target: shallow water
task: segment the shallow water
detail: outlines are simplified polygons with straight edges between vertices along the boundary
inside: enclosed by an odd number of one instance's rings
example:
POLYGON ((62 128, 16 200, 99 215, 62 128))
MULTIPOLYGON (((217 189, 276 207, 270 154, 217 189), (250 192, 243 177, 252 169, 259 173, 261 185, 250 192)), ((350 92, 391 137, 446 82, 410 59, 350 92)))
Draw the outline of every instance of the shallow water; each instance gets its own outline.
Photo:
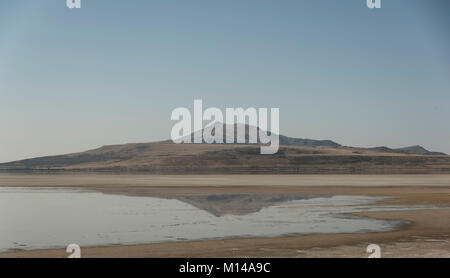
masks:
MULTIPOLYGON (((381 198, 361 196, 337 196, 304 198, 299 197, 284 202, 282 198, 273 197, 276 201, 256 211, 242 215, 212 213, 198 205, 192 204, 192 198, 189 203, 179 200, 148 197, 133 197, 63 189, 45 188, 22 188, 0 187, 0 251, 11 249, 39 249, 64 247, 71 243, 75 243, 81 246, 92 246, 118 244, 131 244, 232 237, 271 237, 290 234, 336 233, 354 233, 374 231, 388 231, 398 229, 402 222, 378 220, 344 215, 349 212, 390 209, 412 209, 407 207, 376 207, 371 204, 381 198)), ((217 199, 213 196, 207 199, 213 202, 217 199)), ((240 195, 228 198, 243 198, 240 195)))

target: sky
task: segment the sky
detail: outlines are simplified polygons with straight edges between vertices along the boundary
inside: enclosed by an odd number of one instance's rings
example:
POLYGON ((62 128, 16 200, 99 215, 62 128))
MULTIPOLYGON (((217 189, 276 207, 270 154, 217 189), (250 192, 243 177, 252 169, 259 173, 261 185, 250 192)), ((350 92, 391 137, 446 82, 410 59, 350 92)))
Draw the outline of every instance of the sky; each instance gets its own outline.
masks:
POLYGON ((450 153, 450 89, 450 0, 382 0, 382 9, 368 9, 364 0, 188 0, 82 0, 82 9, 68 9, 64 0, 3 0, 0 6, 0 162, 88 150, 105 145, 168 139, 174 122, 170 120, 172 110, 177 107, 193 108, 194 99, 202 99, 204 107, 263 107, 280 109, 280 133, 287 136, 317 139, 330 139, 347 146, 384 146, 395 147, 422 145, 428 149, 450 153))

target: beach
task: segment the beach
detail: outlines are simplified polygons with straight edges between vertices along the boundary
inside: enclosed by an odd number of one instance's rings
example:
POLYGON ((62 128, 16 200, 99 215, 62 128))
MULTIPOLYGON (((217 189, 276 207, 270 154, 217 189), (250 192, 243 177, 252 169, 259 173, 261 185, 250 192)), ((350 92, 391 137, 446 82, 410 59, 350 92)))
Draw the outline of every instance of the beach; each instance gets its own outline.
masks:
MULTIPOLYGON (((341 195, 352 196, 386 197, 376 205, 410 205, 432 206, 432 209, 422 209, 398 211, 380 211, 353 213, 359 216, 387 220, 401 220, 407 223, 397 230, 386 232, 317 234, 270 237, 250 237, 153 243, 149 244, 82 247, 82 257, 367 257, 366 247, 370 244, 379 244, 382 257, 450 257, 450 175, 175 175, 171 176, 124 174, 79 174, 0 174, 0 187, 17 187, 38 188, 47 187, 70 188, 113 195, 152 197, 171 199, 193 198, 198 201, 203 196, 223 194, 270 196, 276 195, 329 196, 341 195)), ((261 198, 246 206, 242 206, 222 204, 215 206, 209 203, 200 205, 221 215, 231 214, 238 215, 259 210, 268 205, 265 198, 261 198)), ((14 250, 0 253, 0 257, 68 257, 64 248, 41 250, 14 250)))

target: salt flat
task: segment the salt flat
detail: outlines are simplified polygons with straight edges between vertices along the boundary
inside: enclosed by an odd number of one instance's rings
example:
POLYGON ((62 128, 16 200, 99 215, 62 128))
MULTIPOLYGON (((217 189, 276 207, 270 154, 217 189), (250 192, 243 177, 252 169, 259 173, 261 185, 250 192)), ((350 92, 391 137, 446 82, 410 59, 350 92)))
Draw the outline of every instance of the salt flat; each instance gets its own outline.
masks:
MULTIPOLYGON (((441 257, 449 256, 448 244, 436 244, 436 242, 447 242, 450 238, 450 175, 176 175, 172 176, 154 175, 127 175, 89 174, 77 174, 40 175, 32 174, 0 174, 0 187, 25 187, 29 188, 50 187, 73 189, 90 192, 100 192, 106 194, 161 198, 183 200, 198 208, 221 215, 227 214, 240 215, 251 213, 272 206, 268 201, 273 195, 310 197, 339 195, 352 196, 384 197, 374 206, 432 206, 436 209, 405 211, 392 210, 351 212, 356 215, 383 220, 406 221, 410 224, 397 231, 369 231, 357 234, 344 232, 335 234, 297 235, 270 237, 261 236, 207 240, 195 240, 121 246, 103 246, 83 248, 84 257, 238 257, 249 256, 264 257, 339 256, 348 257, 361 256, 366 253, 358 251, 364 245, 370 243, 380 244, 386 248, 389 256, 409 256, 426 257, 434 254, 441 257), (224 196, 235 196, 233 202, 223 201, 224 196), (208 196, 220 196, 212 202, 208 196), (407 245, 411 247, 407 248, 394 248, 407 245)), ((66 257, 65 250, 58 248, 43 250, 3 252, 0 257, 66 257)))

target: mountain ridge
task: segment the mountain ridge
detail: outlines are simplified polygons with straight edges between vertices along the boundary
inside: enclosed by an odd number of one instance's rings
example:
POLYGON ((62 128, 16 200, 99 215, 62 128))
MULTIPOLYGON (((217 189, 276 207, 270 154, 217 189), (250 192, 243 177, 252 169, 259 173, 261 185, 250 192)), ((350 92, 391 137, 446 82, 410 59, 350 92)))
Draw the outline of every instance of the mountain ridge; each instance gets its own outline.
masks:
POLYGON ((385 147, 363 148, 343 146, 331 140, 320 140, 297 138, 280 135, 280 148, 278 153, 273 155, 263 155, 259 153, 260 144, 176 144, 169 140, 146 143, 134 143, 115 145, 107 145, 83 152, 52 156, 39 157, 5 163, 0 163, 0 170, 5 171, 114 171, 120 172, 133 171, 151 173, 281 173, 403 173, 450 173, 450 157, 443 153, 431 152, 420 146, 413 146, 395 149, 385 147))

